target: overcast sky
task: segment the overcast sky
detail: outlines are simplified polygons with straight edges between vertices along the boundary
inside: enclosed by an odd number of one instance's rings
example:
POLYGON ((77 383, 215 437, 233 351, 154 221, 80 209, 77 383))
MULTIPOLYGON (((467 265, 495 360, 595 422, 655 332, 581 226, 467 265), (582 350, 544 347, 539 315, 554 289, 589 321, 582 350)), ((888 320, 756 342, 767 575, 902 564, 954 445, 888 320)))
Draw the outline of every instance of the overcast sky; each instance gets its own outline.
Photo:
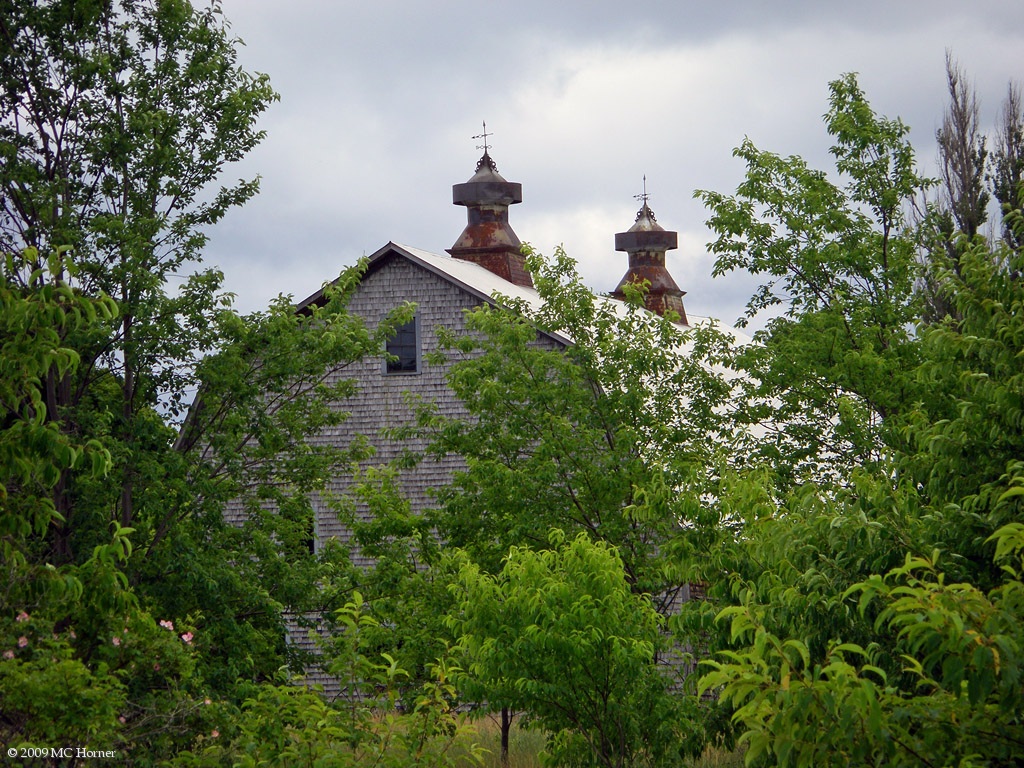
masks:
POLYGON ((704 208, 693 196, 694 189, 735 190, 744 168, 730 152, 748 135, 760 149, 803 156, 816 166, 830 168, 822 116, 827 107, 828 81, 855 71, 876 112, 908 122, 921 164, 934 168, 934 134, 946 103, 944 59, 948 48, 976 86, 985 127, 994 125, 1009 79, 1024 83, 1024 2, 1017 0, 865 0, 859 2, 722 0, 717 2, 578 0, 459 1, 433 0, 222 0, 232 31, 246 43, 239 56, 246 69, 267 73, 282 99, 261 119, 268 138, 245 161, 229 168, 229 178, 262 175, 262 192, 243 209, 232 212, 212 233, 206 263, 219 266, 242 311, 261 309, 279 292, 302 299, 357 259, 391 240, 443 254, 465 226, 465 209, 451 205, 451 185, 468 180, 475 168, 482 120, 487 122, 493 157, 506 180, 523 183, 524 202, 511 208, 510 221, 520 238, 548 254, 562 243, 593 290, 609 292, 626 270, 626 255, 614 251, 614 235, 632 225, 644 176, 658 223, 679 233, 679 249, 669 253, 669 268, 684 292, 687 313, 735 321, 751 292, 752 282, 739 276, 712 279, 704 208))

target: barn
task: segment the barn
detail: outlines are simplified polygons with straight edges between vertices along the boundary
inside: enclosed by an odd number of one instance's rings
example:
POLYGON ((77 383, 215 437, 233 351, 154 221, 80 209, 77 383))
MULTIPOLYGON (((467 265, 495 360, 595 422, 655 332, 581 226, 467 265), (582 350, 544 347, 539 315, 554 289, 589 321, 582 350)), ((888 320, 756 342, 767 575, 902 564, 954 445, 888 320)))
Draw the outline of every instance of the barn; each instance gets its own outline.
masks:
MULTIPOLYGON (((385 356, 367 359, 347 368, 344 374, 357 382, 358 393, 343 404, 350 416, 341 424, 312 439, 346 444, 360 434, 370 440, 374 448, 373 465, 387 465, 409 452, 422 452, 427 446, 413 438, 394 439, 388 436, 414 420, 411 399, 433 403, 441 415, 456 418, 467 415, 464 406, 448 385, 448 364, 431 364, 431 355, 439 350, 438 329, 465 333, 465 312, 503 297, 524 301, 530 307, 541 303, 521 250, 521 242, 509 223, 509 208, 523 200, 521 184, 504 180, 486 148, 469 180, 453 186, 453 203, 467 208, 467 226, 444 256, 390 241, 372 254, 347 308, 372 328, 397 307, 406 303, 415 304, 415 314, 388 342, 385 356)), ((644 194, 635 221, 627 230, 615 235, 615 248, 628 254, 628 266, 621 280, 608 295, 608 302, 624 301, 629 283, 646 283, 645 309, 662 316, 671 311, 683 327, 706 319, 686 317, 683 294, 666 267, 666 252, 677 248, 677 233, 659 226, 644 194)), ((447 455, 435 461, 422 461, 402 469, 398 487, 414 513, 429 508, 432 490, 444 486, 465 464, 459 455, 447 455)), ((333 538, 352 546, 352 533, 340 520, 330 500, 347 496, 352 477, 341 474, 331 479, 325 496, 312 499, 315 512, 314 548, 333 538)), ((537 344, 557 350, 573 342, 563 335, 539 333, 537 344)), ((291 638, 299 647, 312 648, 315 644, 308 631, 292 623, 291 638)), ((311 669, 306 682, 321 684, 329 694, 334 687, 328 677, 311 669)), ((324 298, 321 289, 297 304, 301 312, 324 298)), ((368 566, 372 563, 353 547, 355 563, 368 566)), ((689 599, 688 585, 678 597, 689 599)))

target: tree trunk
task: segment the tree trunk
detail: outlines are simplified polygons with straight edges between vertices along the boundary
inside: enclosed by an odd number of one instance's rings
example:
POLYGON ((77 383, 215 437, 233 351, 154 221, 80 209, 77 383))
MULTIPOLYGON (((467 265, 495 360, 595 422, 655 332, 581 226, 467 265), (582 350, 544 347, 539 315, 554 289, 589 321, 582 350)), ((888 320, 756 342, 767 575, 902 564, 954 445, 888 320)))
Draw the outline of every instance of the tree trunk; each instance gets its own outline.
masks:
POLYGON ((511 711, 506 707, 501 708, 501 741, 500 756, 502 768, 508 768, 509 762, 509 736, 512 719, 511 711))

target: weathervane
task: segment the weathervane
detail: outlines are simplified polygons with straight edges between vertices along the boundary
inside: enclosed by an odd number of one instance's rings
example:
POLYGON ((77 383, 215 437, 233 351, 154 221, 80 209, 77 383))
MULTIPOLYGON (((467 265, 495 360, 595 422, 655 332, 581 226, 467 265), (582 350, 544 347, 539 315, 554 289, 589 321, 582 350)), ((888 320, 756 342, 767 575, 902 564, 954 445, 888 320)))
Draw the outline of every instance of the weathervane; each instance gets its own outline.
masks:
POLYGON ((634 199, 641 201, 643 206, 646 206, 648 201, 649 197, 646 191, 646 176, 644 173, 643 178, 643 190, 642 194, 634 195, 634 199))
POLYGON ((641 217, 645 214, 653 221, 657 221, 653 212, 648 205, 649 196, 646 190, 646 176, 644 173, 643 178, 643 190, 642 194, 634 195, 634 198, 642 203, 641 207, 636 216, 636 221, 639 221, 641 217))
POLYGON ((472 136, 473 139, 483 139, 483 145, 477 145, 477 149, 483 149, 483 155, 478 162, 476 170, 478 171, 483 167, 485 163, 497 174, 497 169, 496 165, 489 155, 489 150, 488 137, 494 134, 486 131, 486 121, 482 121, 483 131, 481 134, 472 136))
POLYGON ((487 154, 489 149, 489 145, 487 140, 489 136, 493 135, 493 133, 488 133, 486 129, 486 121, 482 121, 483 131, 481 134, 472 136, 473 139, 483 139, 483 145, 477 145, 477 149, 483 149, 485 154, 487 154))

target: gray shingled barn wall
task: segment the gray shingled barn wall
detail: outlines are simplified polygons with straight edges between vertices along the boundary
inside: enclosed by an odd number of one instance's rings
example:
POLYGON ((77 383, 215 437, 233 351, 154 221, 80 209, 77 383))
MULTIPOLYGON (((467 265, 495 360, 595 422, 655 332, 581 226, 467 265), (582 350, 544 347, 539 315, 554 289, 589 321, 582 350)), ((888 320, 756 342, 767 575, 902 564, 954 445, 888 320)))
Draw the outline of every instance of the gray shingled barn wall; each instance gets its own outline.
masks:
MULTIPOLYGON (((467 417, 466 409, 447 385, 448 365, 434 366, 424 359, 439 348, 436 330, 438 325, 464 332, 464 311, 480 305, 480 299, 428 270, 398 255, 384 256, 383 263, 363 279, 349 305, 350 312, 363 318, 374 329, 382 318, 405 301, 417 304, 420 348, 420 372, 413 374, 385 374, 382 357, 369 358, 346 369, 342 374, 358 381, 359 393, 338 406, 351 414, 339 427, 312 439, 350 442, 356 434, 366 436, 375 448, 375 456, 368 464, 383 465, 410 451, 420 454, 426 447, 425 440, 413 439, 396 442, 383 437, 381 431, 409 424, 414 417, 407 400, 410 394, 436 404, 441 415, 449 417, 467 417)), ((402 473, 400 487, 415 513, 432 504, 430 490, 447 484, 453 472, 466 466, 460 456, 449 456, 439 461, 428 459, 402 473)), ((317 538, 321 541, 331 537, 347 541, 349 535, 332 511, 319 499, 314 499, 317 516, 317 538)), ((328 491, 332 494, 346 494, 351 478, 340 474, 330 481, 328 491)), ((372 563, 356 556, 355 564, 368 565, 372 563)))
MULTIPOLYGON (((422 453, 427 445, 421 438, 397 442, 382 435, 382 431, 407 425, 415 417, 408 403, 409 394, 435 404, 443 416, 458 418, 469 415, 447 384, 448 364, 433 366, 424 359, 439 349, 436 328, 440 326, 465 332, 464 311, 481 305, 479 297, 395 251, 383 255, 357 286, 348 308, 374 329, 383 317, 404 302, 416 303, 419 332, 420 371, 413 374, 385 374, 383 357, 368 358, 346 367, 337 375, 356 380, 358 392, 336 406, 350 415, 342 424, 310 439, 348 445, 361 434, 376 451, 368 466, 383 466, 408 452, 422 453)), ((429 458, 401 472, 399 487, 415 513, 433 506, 431 491, 444 486, 465 464, 460 456, 449 455, 440 460, 429 458)), ((351 545, 351 534, 325 498, 312 498, 316 522, 316 546, 331 537, 351 545)), ((659 659, 671 676, 693 672, 693 662, 681 647, 659 659)), ((336 698, 341 692, 339 682, 315 667, 306 671, 305 684, 322 686, 325 697, 336 698)), ((289 641, 305 651, 316 651, 316 642, 308 628, 300 627, 293 617, 288 617, 289 641)), ((328 481, 328 495, 343 499, 351 489, 351 476, 345 469, 328 481)), ((682 585, 669 612, 691 598, 690 585, 682 585)), ((241 505, 230 505, 225 515, 237 524, 241 523, 241 505)), ((353 544, 352 562, 363 567, 371 567, 373 561, 360 555, 353 544)), ((549 348, 563 348, 559 342, 544 336, 536 343, 549 348)), ((365 520, 369 513, 364 505, 355 504, 355 514, 365 520)), ((317 616, 306 616, 307 621, 319 624, 317 616)))
MULTIPOLYGON (((440 326, 465 331, 464 311, 481 305, 478 297, 397 253, 384 256, 362 280, 349 303, 349 312, 362 317, 370 328, 375 328, 382 318, 404 302, 416 303, 420 349, 420 372, 413 374, 385 374, 382 357, 368 358, 347 367, 340 375, 357 380, 358 393, 337 406, 350 414, 341 425, 310 439, 348 444, 358 435, 366 437, 375 448, 375 455, 366 465, 382 466, 408 452, 421 453, 426 447, 425 440, 415 439, 397 442, 382 436, 381 431, 409 424, 414 417, 406 399, 410 394, 436 404, 441 415, 452 417, 468 416, 462 404, 447 385, 448 364, 434 367, 424 359, 439 349, 436 328, 440 326)), ((416 513, 432 506, 431 491, 448 483, 453 473, 465 467, 462 457, 451 455, 439 460, 427 459, 401 473, 399 487, 416 513)), ((314 497, 317 545, 332 537, 349 544, 351 535, 324 498, 314 497)), ((323 685, 325 696, 332 697, 339 693, 339 684, 317 669, 307 670, 306 683, 323 685)), ((291 642, 308 651, 316 647, 307 629, 301 629, 292 621, 289 628, 291 642)), ((330 480, 327 493, 342 498, 350 491, 351 477, 343 472, 330 480)), ((353 564, 370 567, 373 562, 352 549, 353 564)), ((554 348, 561 345, 547 338, 537 343, 554 348)), ((364 506, 356 504, 356 515, 369 515, 364 506)))

